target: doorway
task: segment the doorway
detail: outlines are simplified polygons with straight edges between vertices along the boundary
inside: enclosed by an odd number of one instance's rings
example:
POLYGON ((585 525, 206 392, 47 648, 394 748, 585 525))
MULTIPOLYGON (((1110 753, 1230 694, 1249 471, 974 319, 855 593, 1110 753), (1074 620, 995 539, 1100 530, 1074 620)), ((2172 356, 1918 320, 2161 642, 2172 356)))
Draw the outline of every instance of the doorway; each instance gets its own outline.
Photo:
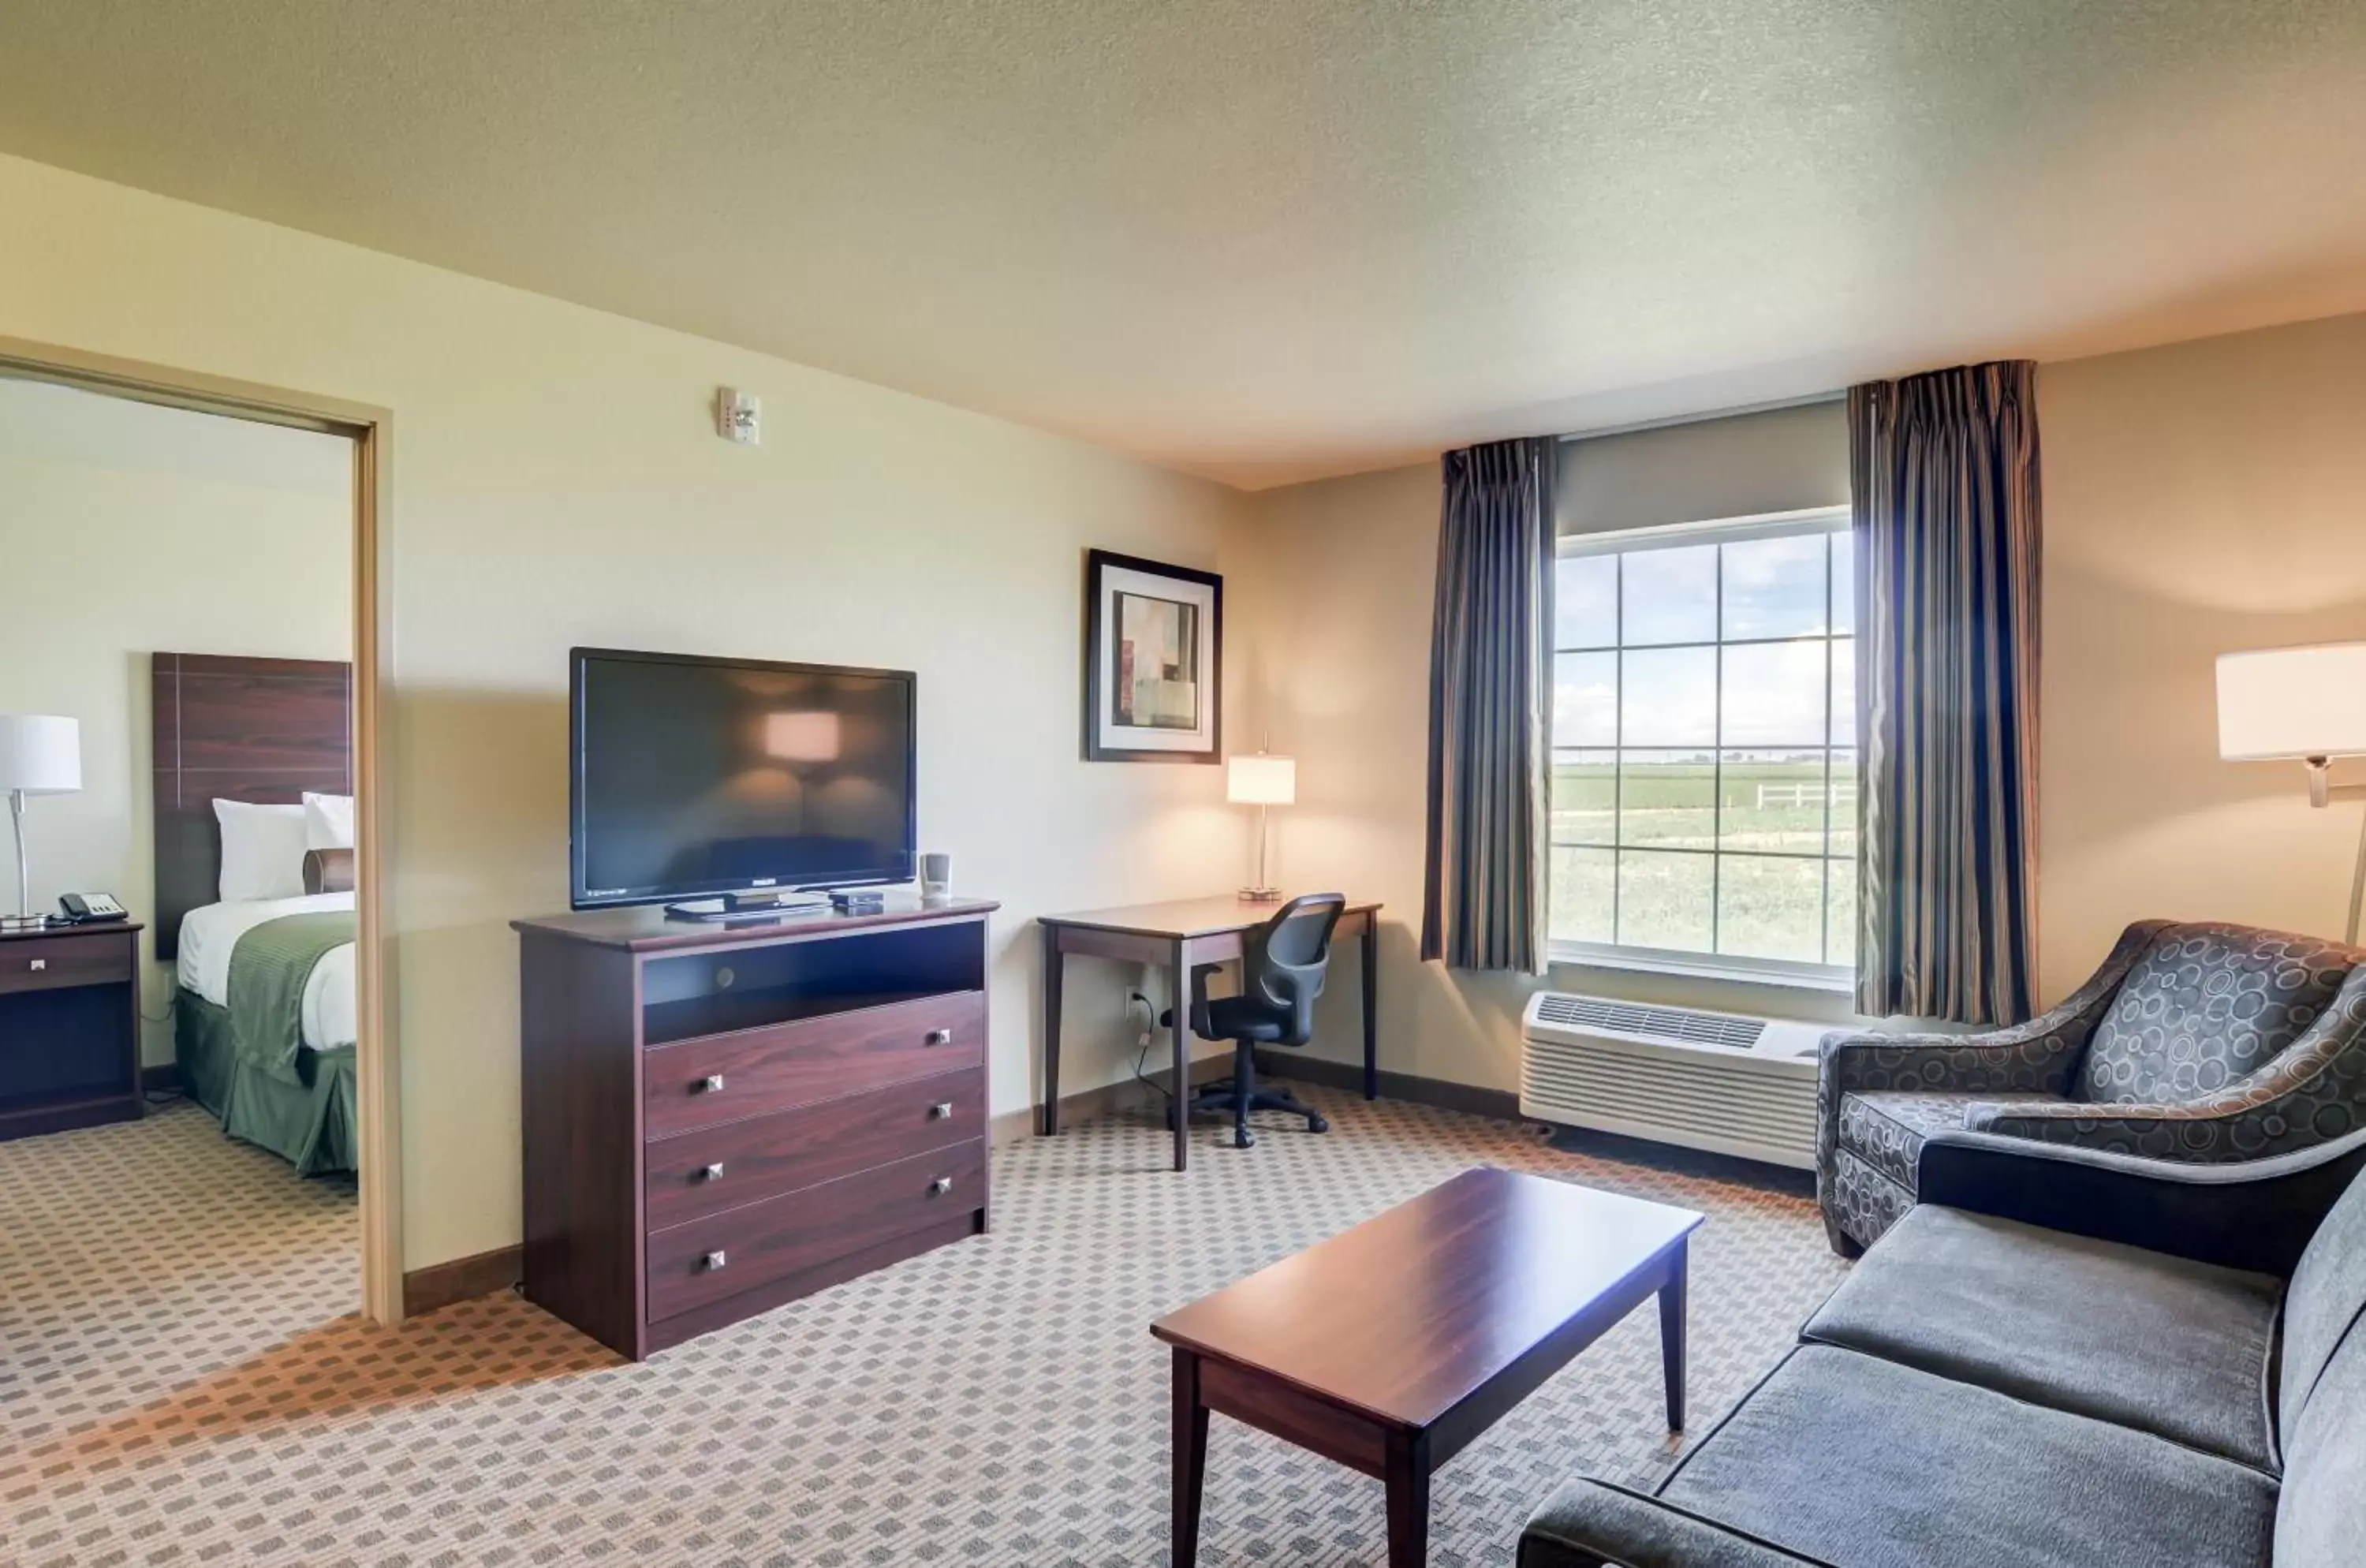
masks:
MULTIPOLYGON (((388 414, 362 404, 0 339, 0 404, 14 415, 20 446, 48 446, 53 502, 77 481, 111 497, 118 522, 164 484, 216 520, 252 514, 252 537, 195 525, 140 546, 97 526, 0 510, 0 526, 64 530, 40 551, 10 549, 15 596, 44 594, 37 564, 66 574, 18 624, 48 628, 31 652, 13 654, 0 709, 90 722, 83 797, 30 798, 25 815, 35 906, 48 913, 60 892, 118 892, 135 938, 141 1113, 184 1135, 201 1122, 317 1197, 349 1174, 347 1225, 360 1265, 342 1275, 337 1309, 389 1324, 402 1316, 399 1116, 385 914, 388 806, 381 768, 386 716, 388 414), (248 976, 241 1004, 256 1003, 257 942, 304 975, 283 989, 288 1061, 230 1064, 229 961, 248 976), (226 580, 204 549, 242 536, 254 558, 231 576, 264 587, 241 613, 208 616, 201 588, 226 580), (331 581, 316 547, 295 548, 297 517, 334 515, 340 566, 331 581), (302 888, 287 887, 290 819, 309 811, 300 832, 302 888), (130 636, 139 603, 176 606, 145 637, 130 636), (331 915, 341 901, 350 908, 342 956, 331 915), (191 592, 172 593, 175 568, 191 571, 191 592), (275 895, 298 900, 286 911, 255 908, 275 895), (343 648, 322 643, 332 622, 344 627, 343 648)), ((112 949, 104 922, 57 931, 67 957, 112 949)), ((0 913, 18 912, 12 862, 0 913)), ((254 1006, 242 1044, 267 1032, 254 1006)))

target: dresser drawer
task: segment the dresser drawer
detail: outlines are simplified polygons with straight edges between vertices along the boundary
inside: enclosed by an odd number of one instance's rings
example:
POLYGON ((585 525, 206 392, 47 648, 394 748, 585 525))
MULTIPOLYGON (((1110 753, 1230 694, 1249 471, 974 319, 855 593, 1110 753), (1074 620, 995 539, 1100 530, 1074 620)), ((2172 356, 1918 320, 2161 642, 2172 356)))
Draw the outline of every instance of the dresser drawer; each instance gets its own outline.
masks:
POLYGON ((959 1213, 984 1206, 986 1190, 986 1142, 975 1140, 653 1232, 647 1236, 648 1317, 658 1321, 809 1269, 959 1213))
POLYGON ((29 991, 130 981, 132 976, 133 937, 125 931, 101 934, 45 936, 0 942, 0 992, 29 991))
POLYGON ((984 1063, 985 1008, 983 992, 962 992, 812 1018, 651 1048, 644 1065, 645 1136, 651 1140, 984 1063))
POLYGON ((981 1066, 657 1140, 646 1146, 647 1224, 659 1228, 985 1136, 985 1070, 981 1066))

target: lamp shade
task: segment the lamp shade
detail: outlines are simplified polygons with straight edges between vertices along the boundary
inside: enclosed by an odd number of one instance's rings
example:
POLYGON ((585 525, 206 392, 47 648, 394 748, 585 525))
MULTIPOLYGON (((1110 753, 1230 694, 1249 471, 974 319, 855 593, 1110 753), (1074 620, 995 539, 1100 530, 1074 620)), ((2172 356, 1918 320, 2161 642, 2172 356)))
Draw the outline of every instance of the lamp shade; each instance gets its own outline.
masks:
POLYGON ((71 793, 82 788, 78 721, 73 717, 42 715, 0 714, 0 795, 19 790, 28 795, 71 793))
POLYGON ((1227 800, 1235 804, 1288 805, 1294 803, 1295 784, 1295 759, 1262 753, 1237 754, 1228 759, 1227 800))
POLYGON ((2220 756, 2228 760, 2270 760, 2366 754, 2366 641, 2254 650, 2221 655, 2215 663, 2220 756))

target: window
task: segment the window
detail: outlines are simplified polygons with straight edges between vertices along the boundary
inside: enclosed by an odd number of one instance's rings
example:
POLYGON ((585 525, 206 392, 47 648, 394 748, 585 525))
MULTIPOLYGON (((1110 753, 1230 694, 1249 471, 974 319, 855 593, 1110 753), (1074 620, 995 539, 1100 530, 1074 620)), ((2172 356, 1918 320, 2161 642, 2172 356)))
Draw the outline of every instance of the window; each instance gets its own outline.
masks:
POLYGON ((1853 970, 1856 801, 1853 547, 1842 510, 1563 540, 1557 568, 1550 851, 1553 952, 1563 958, 1842 984, 1853 970))

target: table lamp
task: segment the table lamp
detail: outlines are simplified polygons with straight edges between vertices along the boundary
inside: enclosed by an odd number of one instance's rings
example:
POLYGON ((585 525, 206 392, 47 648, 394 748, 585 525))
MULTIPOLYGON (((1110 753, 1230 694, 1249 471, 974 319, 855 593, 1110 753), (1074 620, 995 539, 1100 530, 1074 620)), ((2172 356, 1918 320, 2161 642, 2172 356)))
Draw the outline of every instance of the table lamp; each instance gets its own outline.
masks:
MULTIPOLYGON (((2299 760, 2307 767, 2311 807, 2325 807, 2330 802, 2329 761, 2336 756, 2366 755, 2366 641, 2254 650, 2221 655, 2215 663, 2220 754, 2224 759, 2247 761, 2299 760)), ((2361 892, 2366 890, 2366 824, 2362 826, 2348 913, 2347 940, 2355 945, 2359 936, 2361 892)))
POLYGON ((1293 804, 1295 785, 1295 759, 1259 752, 1252 754, 1237 754, 1227 760, 1227 800, 1232 803, 1255 805, 1259 808, 1255 886, 1242 889, 1242 897, 1256 901, 1274 901, 1280 896, 1270 884, 1268 872, 1268 818, 1271 806, 1293 804))
POLYGON ((24 815, 26 799, 30 795, 77 792, 82 787, 78 721, 72 717, 42 715, 0 714, 0 790, 8 794, 17 860, 17 913, 13 917, 0 917, 0 930, 39 929, 45 921, 31 908, 24 815))

